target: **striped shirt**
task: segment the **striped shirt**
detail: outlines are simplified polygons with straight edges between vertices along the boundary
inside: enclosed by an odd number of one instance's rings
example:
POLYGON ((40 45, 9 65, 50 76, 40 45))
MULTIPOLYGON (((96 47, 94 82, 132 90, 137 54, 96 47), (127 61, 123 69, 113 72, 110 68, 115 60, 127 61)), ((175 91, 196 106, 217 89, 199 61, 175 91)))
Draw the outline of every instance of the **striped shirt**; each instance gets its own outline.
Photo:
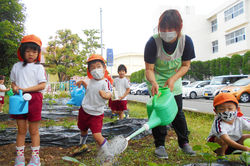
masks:
POLYGON ((229 124, 225 122, 219 117, 216 114, 214 121, 209 135, 207 139, 208 140, 212 137, 217 136, 215 137, 219 138, 223 135, 227 134, 232 140, 237 141, 242 137, 243 131, 244 130, 250 131, 250 121, 247 119, 243 117, 238 117, 234 120, 233 124, 229 124))

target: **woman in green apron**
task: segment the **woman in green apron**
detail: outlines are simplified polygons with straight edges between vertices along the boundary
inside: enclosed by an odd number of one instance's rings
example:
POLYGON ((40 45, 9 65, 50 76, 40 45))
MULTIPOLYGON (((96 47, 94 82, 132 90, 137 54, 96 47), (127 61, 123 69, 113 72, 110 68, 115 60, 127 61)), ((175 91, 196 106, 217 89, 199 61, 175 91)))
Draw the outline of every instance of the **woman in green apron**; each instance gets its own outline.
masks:
MULTIPOLYGON (((189 143, 188 135, 189 133, 184 113, 182 110, 182 76, 184 76, 190 67, 191 59, 195 58, 195 54, 192 39, 188 36, 181 33, 182 27, 182 19, 180 13, 176 10, 170 9, 172 10, 167 10, 160 16, 158 26, 158 34, 152 36, 148 41, 145 47, 144 54, 144 58, 146 71, 146 75, 148 87, 151 94, 153 96, 158 93, 158 87, 168 87, 172 91, 175 96, 175 99, 178 106, 178 112, 175 119, 172 123, 172 125, 177 135, 178 139, 178 144, 183 152, 192 155, 196 155, 189 143)), ((168 158, 165 148, 165 138, 167 134, 167 126, 159 126, 152 129, 152 131, 156 148, 155 153, 159 158, 168 158)))

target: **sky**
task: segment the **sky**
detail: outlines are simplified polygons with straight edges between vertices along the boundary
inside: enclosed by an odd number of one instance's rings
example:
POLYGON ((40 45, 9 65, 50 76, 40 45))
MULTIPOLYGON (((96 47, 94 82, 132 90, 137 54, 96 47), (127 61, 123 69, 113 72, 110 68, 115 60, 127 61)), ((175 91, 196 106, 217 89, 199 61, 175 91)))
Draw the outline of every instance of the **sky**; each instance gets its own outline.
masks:
MULTIPOLYGON (((106 56, 106 49, 109 48, 113 49, 114 56, 121 53, 143 53, 145 45, 147 41, 153 33, 153 29, 156 27, 160 14, 166 9, 172 8, 183 9, 186 5, 193 6, 196 14, 199 15, 207 15, 228 0, 123 0, 125 1, 117 0, 20 0, 26 6, 26 15, 25 30, 26 34, 34 34, 41 38, 44 47, 46 47, 50 36, 55 36, 57 30, 70 29, 73 33, 77 33, 80 37, 84 38, 83 30, 90 29, 96 29, 100 30, 101 24, 102 26, 102 36, 104 48, 103 51, 103 55, 106 56), (102 10, 102 18, 100 12, 100 7, 102 10), (102 24, 100 22, 102 19, 102 24)), ((101 54, 101 49, 96 52, 101 54)))

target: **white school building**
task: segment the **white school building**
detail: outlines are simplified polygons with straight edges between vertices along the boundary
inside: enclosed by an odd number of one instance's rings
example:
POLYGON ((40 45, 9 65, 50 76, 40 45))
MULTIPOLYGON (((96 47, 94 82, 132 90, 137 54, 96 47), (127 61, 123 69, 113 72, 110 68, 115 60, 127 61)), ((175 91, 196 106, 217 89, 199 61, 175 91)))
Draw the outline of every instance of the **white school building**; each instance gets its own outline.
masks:
MULTIPOLYGON (((191 6, 187 6, 182 9, 177 8, 180 12, 182 16, 183 20, 183 33, 189 35, 192 39, 194 44, 196 56, 195 60, 199 60, 203 61, 215 59, 221 57, 231 56, 234 54, 238 54, 242 55, 246 52, 250 50, 250 0, 229 0, 213 11, 207 15, 199 15, 195 14, 195 9, 191 6)), ((134 72, 145 68, 144 64, 144 60, 143 53, 126 53, 118 55, 114 54, 114 65, 111 72, 111 67, 108 67, 108 71, 114 76, 118 76, 117 69, 120 64, 126 65, 128 69, 127 75, 130 76, 134 72)), ((167 6, 163 6, 162 9, 165 10, 172 7, 167 6)), ((151 34, 156 33, 155 28, 151 34)))

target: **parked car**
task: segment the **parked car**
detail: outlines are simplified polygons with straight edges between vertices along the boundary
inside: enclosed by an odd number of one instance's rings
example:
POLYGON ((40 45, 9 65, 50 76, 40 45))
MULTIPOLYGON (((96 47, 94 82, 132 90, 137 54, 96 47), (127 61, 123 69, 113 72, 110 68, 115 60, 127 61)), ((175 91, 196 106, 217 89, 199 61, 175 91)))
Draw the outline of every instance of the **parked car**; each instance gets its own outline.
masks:
POLYGON ((196 81, 188 85, 184 86, 183 87, 183 91, 182 96, 183 98, 187 98, 194 99, 198 97, 202 97, 202 93, 204 89, 204 88, 207 84, 208 86, 210 82, 210 80, 205 80, 207 81, 196 81))
POLYGON ((205 87, 203 92, 203 96, 205 99, 209 99, 214 97, 219 94, 219 93, 221 89, 222 88, 237 81, 238 80, 243 78, 247 78, 249 76, 247 75, 222 75, 224 76, 219 76, 213 77, 209 85, 205 87))
POLYGON ((137 86, 133 89, 131 90, 131 94, 140 95, 142 94, 142 90, 143 92, 146 88, 147 90, 147 85, 145 81, 144 83, 142 83, 137 86))
POLYGON ((186 86, 190 84, 192 82, 188 80, 182 80, 182 86, 186 86))
POLYGON ((245 103, 246 102, 250 101, 250 78, 245 78, 241 79, 237 81, 230 86, 227 86, 221 89, 220 92, 226 93, 230 93, 234 95, 237 99, 238 100, 245 103))
POLYGON ((141 84, 134 83, 130 85, 130 95, 132 91, 133 90, 139 85, 141 84))

